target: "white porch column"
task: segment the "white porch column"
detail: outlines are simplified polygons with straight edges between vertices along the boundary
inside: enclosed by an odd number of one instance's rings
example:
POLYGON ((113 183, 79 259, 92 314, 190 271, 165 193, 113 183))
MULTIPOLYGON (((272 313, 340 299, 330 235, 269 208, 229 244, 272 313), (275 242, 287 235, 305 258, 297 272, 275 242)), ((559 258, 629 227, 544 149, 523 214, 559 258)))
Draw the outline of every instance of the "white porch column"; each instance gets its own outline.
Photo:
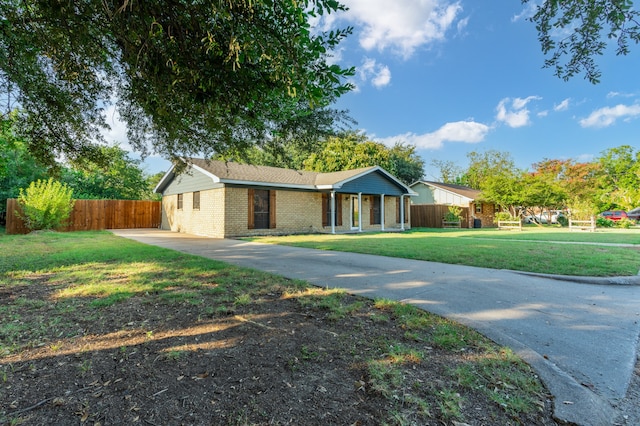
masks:
POLYGON ((334 189, 334 191, 331 191, 331 233, 335 235, 335 213, 336 205, 335 198, 336 194, 334 189))
POLYGON ((362 232, 362 215, 363 217, 362 210, 362 193, 358 193, 358 213, 359 211, 358 220, 358 231, 361 232, 362 232))
POLYGON ((385 229, 385 195, 383 194, 380 195, 381 199, 381 231, 384 231, 385 229))
POLYGON ((400 214, 401 230, 403 231, 405 230, 404 223, 405 223, 404 219, 405 215, 404 208, 404 195, 401 195, 400 200, 400 214))

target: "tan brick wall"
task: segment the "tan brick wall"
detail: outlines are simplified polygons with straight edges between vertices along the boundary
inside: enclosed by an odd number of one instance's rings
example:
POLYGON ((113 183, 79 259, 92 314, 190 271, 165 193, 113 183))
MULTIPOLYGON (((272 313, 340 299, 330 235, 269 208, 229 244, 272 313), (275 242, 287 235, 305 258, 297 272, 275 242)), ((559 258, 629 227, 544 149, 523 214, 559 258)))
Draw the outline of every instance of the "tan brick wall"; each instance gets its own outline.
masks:
MULTIPOLYGON (((401 229, 402 224, 396 221, 396 201, 398 197, 390 197, 385 197, 385 229, 401 229)), ((405 207, 404 214, 405 220, 404 229, 410 229, 411 222, 410 207, 412 203, 405 201, 411 197, 404 197, 405 207)))
MULTIPOLYGON (((228 237, 258 235, 272 235, 298 233, 331 232, 331 226, 322 227, 322 193, 277 190, 276 195, 276 229, 248 229, 248 188, 225 187, 200 192, 200 210, 193 210, 193 193, 183 193, 183 209, 177 210, 177 195, 163 196, 162 229, 220 238, 228 237)), ((400 229, 400 224, 396 222, 396 197, 385 197, 384 206, 385 229, 400 229)), ((337 232, 351 231, 351 198, 349 194, 336 194, 342 198, 342 226, 335 226, 337 232)), ((362 196, 362 230, 380 230, 382 225, 370 225, 370 212, 371 196, 362 196)), ((405 230, 410 228, 410 222, 405 224, 405 230)), ((405 214, 410 216, 410 209, 406 209, 405 214)))
POLYGON ((225 195, 226 212, 225 235, 229 237, 234 236, 267 235, 314 232, 322 232, 322 197, 320 193, 276 190, 276 228, 270 229, 248 229, 248 188, 227 187, 225 195))
POLYGON ((498 225, 494 221, 494 216, 497 211, 494 204, 482 203, 482 213, 476 213, 475 208, 475 203, 470 203, 469 209, 470 213, 469 222, 469 227, 472 228, 473 226, 474 218, 480 219, 483 228, 488 227, 493 227, 498 225))
POLYGON ((172 228, 176 220, 175 215, 175 210, 177 202, 177 196, 173 195, 166 195, 168 196, 163 196, 162 201, 161 224, 161 229, 166 230, 173 230, 172 228))
POLYGON ((247 235, 248 227, 248 193, 246 188, 242 188, 224 187, 224 202, 225 208, 224 217, 225 221, 224 226, 224 232, 225 236, 232 236, 247 235))
POLYGON ((177 210, 177 195, 163 196, 162 229, 199 235, 214 237, 224 237, 224 188, 209 190, 200 192, 200 210, 193 209, 193 192, 183 193, 183 209, 177 210))
POLYGON ((276 210, 276 222, 277 226, 276 231, 281 233, 318 232, 322 231, 322 193, 307 192, 277 191, 276 198, 277 209, 276 210))

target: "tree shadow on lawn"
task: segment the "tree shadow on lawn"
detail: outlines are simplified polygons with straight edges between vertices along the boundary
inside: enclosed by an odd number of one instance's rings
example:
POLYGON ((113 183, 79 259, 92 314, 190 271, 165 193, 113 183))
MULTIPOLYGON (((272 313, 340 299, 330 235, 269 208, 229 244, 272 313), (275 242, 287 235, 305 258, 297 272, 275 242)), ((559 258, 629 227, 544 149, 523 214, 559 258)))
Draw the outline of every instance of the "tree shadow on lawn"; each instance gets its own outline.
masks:
POLYGON ((162 294, 133 296, 107 306, 93 307, 90 301, 96 297, 70 297, 51 303, 55 289, 33 291, 44 284, 44 276, 36 283, 4 288, 1 308, 5 311, 28 299, 15 309, 13 322, 43 328, 35 335, 25 330, 17 335, 10 353, 0 357, 2 385, 0 421, 30 424, 75 424, 80 423, 127 424, 140 421, 149 424, 369 424, 414 422, 433 425, 458 419, 473 424, 514 424, 553 424, 548 396, 541 392, 535 411, 518 417, 508 413, 482 391, 465 388, 451 372, 455 367, 467 365, 488 354, 486 348, 470 347, 454 351, 432 346, 428 341, 402 338, 406 330, 366 300, 347 295, 340 298, 345 306, 357 303, 357 308, 340 318, 320 303, 322 297, 305 293, 294 296, 273 289, 240 304, 219 303, 212 295, 203 295, 199 301, 162 298, 162 294), (374 380, 368 367, 371 360, 397 366, 404 378, 400 384, 390 383, 385 394, 374 380), (390 356, 390 348, 399 343, 424 354, 423 359, 399 360, 390 356), (65 308, 60 314, 53 314, 61 302, 65 308))

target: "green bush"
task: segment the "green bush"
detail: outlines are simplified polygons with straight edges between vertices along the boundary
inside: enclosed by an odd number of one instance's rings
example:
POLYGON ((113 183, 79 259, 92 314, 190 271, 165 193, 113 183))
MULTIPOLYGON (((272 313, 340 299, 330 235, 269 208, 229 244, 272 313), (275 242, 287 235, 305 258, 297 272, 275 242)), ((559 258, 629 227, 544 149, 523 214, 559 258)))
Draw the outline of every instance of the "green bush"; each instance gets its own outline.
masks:
POLYGON ((570 217, 574 220, 590 220, 592 216, 597 215, 598 210, 592 202, 587 200, 578 199, 574 199, 568 204, 570 217))
POLYGON ((26 227, 31 230, 47 230, 56 229, 62 226, 69 217, 74 205, 72 198, 72 190, 65 185, 50 178, 47 181, 39 180, 32 182, 26 190, 20 189, 20 193, 18 198, 18 202, 22 210, 20 217, 24 222, 26 227))
POLYGON ((596 222, 596 226, 598 227, 605 228, 609 228, 614 227, 615 224, 614 221, 603 217, 597 217, 596 222))
POLYGON ((461 214, 462 210, 460 207, 456 206, 449 206, 448 208, 448 212, 444 215, 444 220, 448 222, 452 222, 461 221, 461 214))
POLYGON ((628 229, 634 226, 635 226, 635 222, 633 220, 626 218, 622 218, 615 223, 615 227, 619 228, 628 229))
POLYGON ((509 212, 506 212, 502 211, 504 212, 499 212, 495 214, 494 219, 495 222, 500 221, 511 221, 518 220, 518 219, 512 216, 509 212))

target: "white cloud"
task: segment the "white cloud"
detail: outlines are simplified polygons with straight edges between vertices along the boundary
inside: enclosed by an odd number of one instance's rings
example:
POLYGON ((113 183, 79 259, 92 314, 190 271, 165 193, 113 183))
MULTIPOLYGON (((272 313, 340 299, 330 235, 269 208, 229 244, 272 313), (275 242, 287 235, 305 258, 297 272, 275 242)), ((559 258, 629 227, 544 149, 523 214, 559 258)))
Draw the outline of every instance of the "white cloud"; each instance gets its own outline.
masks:
POLYGON ((343 60, 343 58, 344 48, 342 47, 334 50, 330 52, 327 56, 327 63, 330 65, 337 64, 341 64, 343 60))
POLYGON ((541 98, 537 96, 530 96, 526 98, 505 98, 501 100, 496 108, 497 113, 496 118, 499 122, 503 122, 510 127, 515 128, 522 127, 530 124, 530 111, 526 108, 527 104, 533 100, 540 100, 541 98))
POLYGON ((516 22, 522 20, 527 20, 535 15, 537 7, 537 2, 535 1, 531 1, 527 3, 526 4, 520 14, 516 15, 513 16, 511 20, 512 22, 516 22))
POLYGON ((566 111, 569 107, 570 100, 571 99, 567 98, 558 104, 554 105, 554 111, 558 112, 562 111, 566 111))
POLYGON ((459 35, 460 35, 464 34, 464 30, 465 30, 467 26, 469 21, 469 17, 465 17, 467 18, 460 19, 456 25, 456 28, 459 35))
POLYGON ((389 84, 391 80, 391 70, 385 65, 379 64, 375 59, 365 58, 362 64, 358 69, 358 76, 361 82, 371 81, 371 84, 377 88, 383 87, 389 84))
POLYGON ((444 124, 442 127, 434 132, 420 135, 413 133, 407 133, 387 138, 381 139, 382 142, 389 146, 394 145, 397 141, 414 145, 418 148, 427 149, 438 149, 442 147, 445 142, 479 143, 483 141, 491 128, 484 124, 472 121, 459 121, 444 124))
POLYGON ((587 118, 580 120, 580 125, 585 128, 590 127, 600 128, 603 127, 607 127, 614 124, 619 119, 630 120, 636 117, 640 116, 640 104, 628 105, 619 104, 613 107, 604 107, 592 112, 587 118))
POLYGON ((360 46, 366 50, 374 50, 382 51, 390 49, 405 58, 409 58, 417 48, 444 39, 447 31, 453 27, 462 28, 467 24, 463 21, 455 23, 462 11, 462 7, 459 1, 443 0, 398 0, 394 1, 382 0, 351 0, 346 3, 350 10, 340 15, 340 19, 346 19, 357 28, 362 28, 358 35, 360 46))
POLYGON ((611 91, 607 94, 607 98, 623 97, 627 98, 637 96, 633 93, 627 93, 611 91))
POLYGON ((372 80, 372 84, 376 87, 383 87, 389 84, 391 79, 391 73, 388 67, 386 66, 382 66, 378 73, 376 75, 372 80))

